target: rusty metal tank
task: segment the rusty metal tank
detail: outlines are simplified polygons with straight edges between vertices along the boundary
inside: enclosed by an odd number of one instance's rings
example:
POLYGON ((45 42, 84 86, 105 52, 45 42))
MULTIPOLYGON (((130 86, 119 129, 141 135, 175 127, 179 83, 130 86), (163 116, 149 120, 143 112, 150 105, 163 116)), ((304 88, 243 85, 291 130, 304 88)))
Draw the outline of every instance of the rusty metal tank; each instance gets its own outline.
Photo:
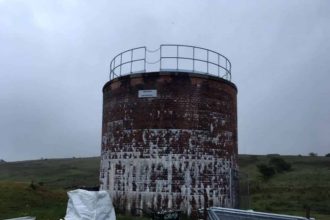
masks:
POLYGON ((231 75, 231 65, 228 59, 217 52, 198 47, 171 44, 172 45, 161 45, 157 51, 148 51, 146 47, 135 48, 121 53, 112 60, 110 67, 110 80, 103 86, 103 114, 101 164, 100 173, 101 189, 110 191, 114 204, 119 209, 129 211, 135 208, 170 209, 180 210, 189 215, 194 214, 200 208, 207 206, 238 207, 237 121, 237 87, 230 81, 231 75))

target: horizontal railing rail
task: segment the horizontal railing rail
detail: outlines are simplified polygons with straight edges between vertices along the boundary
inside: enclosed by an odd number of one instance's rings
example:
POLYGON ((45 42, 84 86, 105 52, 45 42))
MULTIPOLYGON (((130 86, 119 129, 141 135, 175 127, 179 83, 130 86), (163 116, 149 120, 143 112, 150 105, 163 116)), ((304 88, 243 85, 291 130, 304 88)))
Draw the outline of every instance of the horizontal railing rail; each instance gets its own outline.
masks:
POLYGON ((127 50, 115 56, 110 63, 110 80, 122 76, 136 73, 151 72, 159 71, 164 72, 172 71, 179 72, 186 72, 199 73, 209 75, 213 75, 231 81, 231 64, 228 58, 218 52, 200 47, 186 45, 168 44, 163 44, 155 50, 149 50, 145 47, 139 47, 127 50))

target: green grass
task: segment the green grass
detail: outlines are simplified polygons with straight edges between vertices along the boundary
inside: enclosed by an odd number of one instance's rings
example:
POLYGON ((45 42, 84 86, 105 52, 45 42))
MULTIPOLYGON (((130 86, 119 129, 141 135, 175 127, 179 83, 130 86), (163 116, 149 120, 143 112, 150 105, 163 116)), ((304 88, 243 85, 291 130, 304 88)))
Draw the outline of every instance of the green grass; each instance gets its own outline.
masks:
POLYGON ((296 215, 304 216, 305 212, 304 207, 309 206, 311 209, 311 216, 316 217, 319 219, 330 219, 330 157, 285 156, 281 156, 292 165, 292 170, 288 172, 279 173, 267 181, 261 179, 256 167, 257 163, 267 163, 270 157, 264 156, 241 155, 240 158, 241 171, 248 174, 250 182, 250 208, 257 211, 263 211, 296 215))
POLYGON ((48 186, 58 187, 63 188, 73 188, 76 186, 95 186, 99 185, 98 177, 98 173, 100 161, 99 157, 91 157, 89 158, 81 158, 59 159, 46 159, 29 161, 25 161, 5 163, 0 164, 0 180, 24 182, 29 183, 33 181, 37 183, 41 182, 48 186))
POLYGON ((95 186, 99 185, 98 177, 99 163, 99 157, 93 157, 91 158, 50 159, 1 163, 0 166, 0 219, 21 216, 37 216, 37 219, 59 219, 65 216, 67 201, 67 197, 66 192, 79 186, 95 186), (32 181, 36 187, 34 191, 30 186, 32 181))
MULTIPOLYGON (((37 216, 37 219, 58 219, 64 217, 67 203, 67 197, 66 192, 78 186, 98 186, 98 175, 100 162, 98 157, 91 158, 49 159, 30 161, 11 162, 0 164, 0 219, 7 218, 30 215, 31 216, 37 216), (32 180, 36 188, 31 187, 32 180)), ((259 163, 268 163, 270 156, 239 155, 240 171, 248 175, 250 195, 250 200, 245 199, 245 205, 241 208, 248 208, 258 211, 263 211, 303 216, 305 215, 304 206, 308 205, 311 209, 311 216, 321 220, 330 219, 330 157, 292 156, 281 156, 292 165, 292 171, 277 174, 267 181, 263 181, 260 177, 256 165, 259 163)), ((132 219, 132 217, 118 216, 118 220, 132 219)), ((243 189, 247 178, 241 180, 243 189)))
POLYGON ((55 189, 50 190, 44 187, 38 186, 34 189, 30 187, 30 184, 16 182, 12 182, 0 181, 0 218, 12 218, 22 216, 38 216, 38 219, 59 219, 65 215, 66 207, 67 200, 66 191, 61 189, 53 190, 55 189))

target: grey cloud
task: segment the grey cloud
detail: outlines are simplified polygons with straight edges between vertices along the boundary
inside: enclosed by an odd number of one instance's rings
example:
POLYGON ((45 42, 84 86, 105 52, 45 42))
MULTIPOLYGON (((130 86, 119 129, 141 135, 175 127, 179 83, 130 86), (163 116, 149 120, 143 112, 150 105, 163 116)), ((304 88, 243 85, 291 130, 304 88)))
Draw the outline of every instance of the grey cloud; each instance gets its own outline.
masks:
POLYGON ((166 1, 162 3, 150 1, 10 1, 0 1, 0 144, 0 158, 7 160, 16 160, 57 157, 88 156, 99 155, 100 149, 102 109, 102 86, 108 80, 109 62, 112 57, 123 50, 143 45, 153 50, 162 43, 179 43, 201 46, 215 50, 227 56, 233 64, 233 81, 238 87, 239 149, 240 153, 262 154, 268 153, 295 154, 306 154, 312 151, 322 154, 330 152, 330 139, 327 133, 330 129, 329 79, 330 33, 330 3, 326 1, 212 1, 166 1))

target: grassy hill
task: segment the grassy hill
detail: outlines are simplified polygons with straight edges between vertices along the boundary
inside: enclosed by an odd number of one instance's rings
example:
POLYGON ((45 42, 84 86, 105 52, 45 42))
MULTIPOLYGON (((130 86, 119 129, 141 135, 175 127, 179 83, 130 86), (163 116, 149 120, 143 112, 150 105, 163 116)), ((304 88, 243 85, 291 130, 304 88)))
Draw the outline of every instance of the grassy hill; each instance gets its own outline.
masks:
POLYGON ((291 164, 292 170, 288 172, 278 173, 267 181, 261 179, 256 165, 262 163, 268 163, 271 157, 272 156, 258 156, 240 155, 240 162, 241 170, 249 175, 250 183, 250 208, 255 210, 305 216, 304 206, 310 207, 311 211, 311 216, 320 219, 330 219, 330 157, 293 156, 281 156, 283 159, 291 164))
POLYGON ((59 188, 73 188, 76 186, 95 186, 99 184, 98 179, 98 173, 100 162, 99 157, 91 157, 89 158, 77 158, 55 159, 47 159, 28 161, 24 161, 4 163, 0 164, 0 180, 30 183, 32 181, 36 183, 42 183, 47 186, 59 188))
MULTIPOLYGON (((65 215, 67 199, 66 192, 79 186, 98 186, 99 157, 93 157, 91 158, 49 159, 3 163, 0 163, 0 219, 28 215, 35 216, 39 219, 59 219, 65 215)), ((280 156, 287 162, 291 164, 291 171, 276 174, 268 180, 261 179, 256 165, 262 163, 267 164, 272 156, 240 155, 239 157, 240 171, 243 173, 241 181, 242 195, 242 208, 249 208, 258 211, 262 211, 291 214, 305 216, 304 207, 310 207, 311 211, 311 216, 321 220, 330 219, 330 157, 292 156, 280 156), (250 197, 245 196, 249 189, 250 197)))

